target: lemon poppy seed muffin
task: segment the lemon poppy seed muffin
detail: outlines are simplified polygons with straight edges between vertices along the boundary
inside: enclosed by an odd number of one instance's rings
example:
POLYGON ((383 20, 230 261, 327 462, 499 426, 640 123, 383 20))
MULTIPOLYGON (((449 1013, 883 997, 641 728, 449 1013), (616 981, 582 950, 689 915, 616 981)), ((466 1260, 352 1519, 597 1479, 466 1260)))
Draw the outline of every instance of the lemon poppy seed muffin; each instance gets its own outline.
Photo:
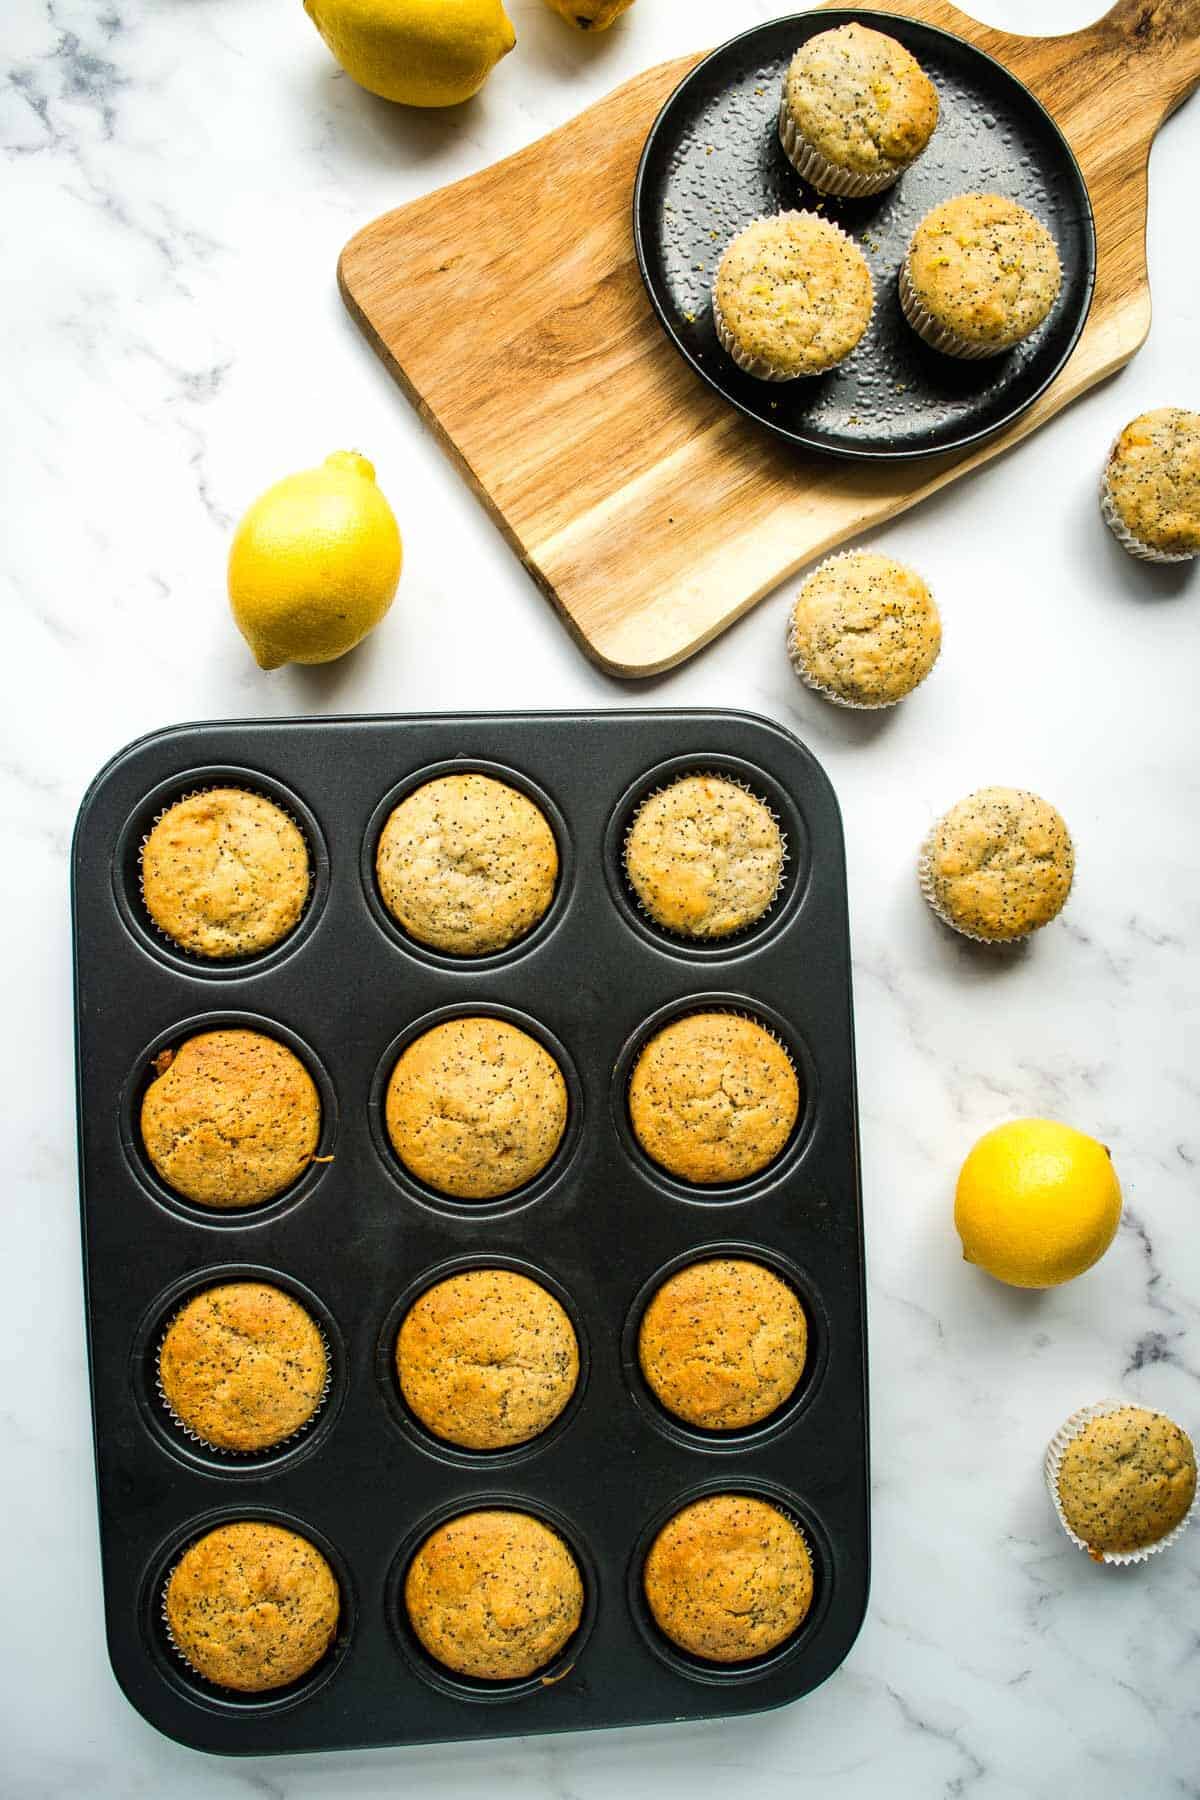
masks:
POLYGON ((472 773, 445 776, 426 783, 405 797, 390 815, 380 836, 376 860, 378 884, 386 906, 407 933, 421 943, 454 955, 471 956, 501 950, 526 935, 543 917, 553 898, 560 865, 555 837, 543 813, 525 794, 491 777, 472 773))
POLYGON ((221 1687, 250 1693, 285 1687, 308 1673, 329 1650, 337 1630, 341 1605, 337 1580, 325 1557, 305 1537, 279 1526, 259 1521, 237 1521, 218 1527, 191 1545, 173 1569, 166 1588, 164 1607, 169 1635, 182 1658, 198 1674, 221 1687))
POLYGON ((802 1533, 778 1507, 755 1497, 721 1493, 696 1501, 676 1514, 657 1535, 646 1558, 643 1574, 644 1592, 654 1620, 665 1636, 686 1652, 714 1663, 734 1663, 768 1654, 786 1641, 803 1624, 813 1598, 813 1564, 802 1533))
POLYGON ((554 1660, 571 1638, 582 1619, 584 1590, 577 1563, 561 1537, 541 1521, 523 1512, 483 1510, 458 1516, 435 1530, 422 1544, 410 1564, 404 1586, 405 1607, 417 1639, 432 1657, 460 1675, 495 1681, 527 1678, 554 1660))
POLYGON ((579 1371, 578 1345, 571 1321, 557 1299, 535 1281, 509 1269, 474 1269, 453 1275, 424 1292, 407 1313, 398 1334, 395 1357, 401 1390, 408 1407, 435 1436, 467 1449, 488 1450, 524 1443, 548 1429, 574 1393, 579 1371))
POLYGON ((918 873, 924 897, 941 920, 964 935, 992 943, 1016 942, 1052 921, 1066 904, 1074 876, 1074 849, 1065 822, 1053 806, 1031 792, 1002 787, 982 788, 955 805, 934 825, 922 849, 918 873))
POLYGON ((223 787, 187 796, 170 807, 155 823, 141 849, 141 881, 144 903, 156 927, 171 940, 196 955, 216 959, 253 954, 274 946, 294 928, 302 913, 310 889, 310 864, 304 837, 292 819, 275 804, 254 793, 223 787))
POLYGON ((941 618, 928 586, 917 572, 890 558, 873 553, 851 552, 828 559, 804 582, 789 618, 788 651, 794 669, 804 682, 833 703, 862 710, 893 706, 915 689, 932 670, 941 649, 941 618))
POLYGON ((836 226, 812 213, 788 212, 753 222, 732 239, 718 265, 713 294, 713 311, 718 341, 740 369, 762 380, 781 381, 822 374, 844 360, 860 341, 870 322, 874 298, 871 274, 859 248, 836 226))
POLYGON ((643 1315, 638 1336, 639 1363, 648 1385, 665 1409, 691 1425, 718 1432, 745 1429, 772 1415, 792 1396, 804 1372, 807 1350, 807 1325, 804 1310, 793 1289, 767 1266, 750 1260, 722 1257, 690 1264, 669 1277, 655 1293, 643 1315))
POLYGON ((855 23, 814 35, 796 51, 785 79, 779 122, 781 144, 797 172, 821 193, 862 197, 888 188, 924 151, 938 123, 938 92, 915 58, 894 38, 855 23))
POLYGON ((1166 563, 1187 560, 1200 554, 1200 413, 1167 406, 1140 415, 1123 429, 1111 450, 1105 472, 1101 499, 1103 516, 1123 548, 1143 560, 1166 563))
POLYGON ((786 848, 780 828, 766 804, 731 780, 707 775, 683 777, 651 796, 638 809, 626 839, 624 857, 626 872, 643 910, 658 924, 683 936, 706 940, 725 937, 757 921, 771 907, 781 882, 786 848))
POLYGON ((443 1194, 470 1200, 497 1198, 525 1185, 543 1170, 557 1151, 567 1124, 567 1089, 560 1069, 551 1054, 531 1036, 509 1023, 488 1017, 455 1018, 435 1026, 411 1043, 399 1058, 388 1083, 385 1107, 387 1132, 398 1157, 413 1174, 443 1194))
POLYGON ((955 196, 937 205, 921 220, 911 239, 898 277, 901 308, 912 329, 935 349, 955 357, 974 359, 1000 354, 1028 338, 1047 318, 1061 289, 1061 265, 1053 237, 1043 223, 1019 204, 995 194, 968 193, 955 196))
POLYGON ((786 1051, 762 1024, 733 1014, 709 1012, 684 1015, 659 1030, 639 1052, 630 1081, 628 1101, 632 1130, 643 1151, 656 1163, 683 1181, 704 1185, 741 1181, 765 1169, 783 1149, 798 1118, 800 1099, 798 1076, 786 1051))
POLYGON ((306 1068, 289 1049, 265 1035, 245 1029, 223 1029, 198 1034, 155 1060, 159 1073, 144 1094, 140 1117, 142 1140, 150 1162, 165 1183, 194 1203, 226 1211, 253 1206, 279 1195, 297 1179, 314 1156, 320 1133, 321 1109, 318 1091, 306 1068))
POLYGON ((1197 1472, 1194 1447, 1188 1435, 1168 1417, 1145 1407, 1117 1402, 1103 1402, 1073 1415, 1053 1440, 1047 1458, 1047 1480, 1063 1526, 1095 1560, 1135 1557, 1162 1547, 1187 1521, 1196 1498, 1197 1472))
POLYGON ((194 1296, 171 1320, 160 1347, 158 1366, 160 1392, 175 1421, 199 1440, 215 1448, 245 1453, 269 1449, 294 1435, 312 1419, 322 1402, 327 1388, 328 1360, 322 1333, 305 1308, 291 1296, 264 1282, 235 1282, 212 1287, 194 1296))

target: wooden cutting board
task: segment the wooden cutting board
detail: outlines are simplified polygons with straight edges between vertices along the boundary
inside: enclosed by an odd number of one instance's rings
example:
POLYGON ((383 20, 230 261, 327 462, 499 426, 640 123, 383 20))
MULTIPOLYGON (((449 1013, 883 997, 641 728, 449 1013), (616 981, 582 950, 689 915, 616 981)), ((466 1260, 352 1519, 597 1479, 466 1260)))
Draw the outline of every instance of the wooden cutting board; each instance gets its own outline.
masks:
POLYGON ((1200 83, 1200 0, 1120 0, 1104 18, 1080 32, 1054 38, 1022 38, 981 25, 943 0, 873 0, 874 6, 956 32, 1009 66, 1051 110, 1082 165, 1095 211, 1099 271, 1085 334, 1056 382, 1015 426, 974 453, 914 463, 869 465, 802 456, 742 418, 695 377, 667 341, 650 308, 634 258, 630 197, 643 142, 659 108, 698 56, 658 65, 537 143, 487 170, 391 212, 356 234, 339 258, 339 281, 347 306, 590 655, 615 675, 649 676, 689 657, 801 566, 1006 449, 1130 358, 1148 334, 1151 307, 1145 260, 1147 154, 1160 122, 1200 83))

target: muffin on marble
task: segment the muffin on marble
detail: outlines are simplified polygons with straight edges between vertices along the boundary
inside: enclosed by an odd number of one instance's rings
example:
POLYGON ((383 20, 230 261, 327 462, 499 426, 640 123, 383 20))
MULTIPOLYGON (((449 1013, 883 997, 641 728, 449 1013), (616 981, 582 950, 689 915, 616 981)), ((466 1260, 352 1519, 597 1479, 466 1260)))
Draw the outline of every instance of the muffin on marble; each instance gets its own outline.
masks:
POLYGON ((1046 320, 1060 292, 1062 277, 1057 247, 1047 227, 1029 211, 1009 199, 993 194, 968 193, 955 196, 934 207, 919 223, 911 239, 898 276, 901 309, 911 328, 937 351, 959 358, 974 359, 998 355, 1026 340, 1046 320))
POLYGON ((922 846, 918 875, 924 897, 942 922, 966 936, 993 944, 1016 942, 1054 920, 1069 897, 1074 873, 1074 850, 1066 824, 1053 805, 1031 792, 1003 787, 982 788, 956 804, 933 827, 922 846))
POLYGON ((780 140, 787 156, 801 177, 822 193, 848 197, 872 195, 890 187, 925 149, 937 125, 939 106, 937 90, 914 57, 892 37, 853 22, 813 36, 795 52, 785 80, 779 119, 780 140))
POLYGON ((560 868, 556 839, 542 811, 525 794, 487 775, 468 773, 437 778, 409 793, 391 813, 381 833, 376 856, 377 877, 383 902, 404 930, 417 942, 454 955, 468 957, 498 951, 524 937, 542 919, 552 901, 560 868))
POLYGON ((578 1343, 570 1320, 560 1303, 542 1285, 510 1269, 470 1269, 449 1277, 424 1292, 406 1314, 397 1337, 395 1360, 401 1391, 410 1410, 436 1437, 470 1450, 491 1450, 524 1443, 548 1429, 570 1400, 579 1375, 578 1343))
POLYGON ((787 1640, 805 1620, 813 1598, 813 1564, 802 1533, 778 1507, 756 1497, 720 1493, 685 1506, 658 1533, 645 1560, 642 1585, 654 1621, 666 1637, 685 1652, 714 1663, 736 1663, 768 1654, 787 1640))
POLYGON ((270 1449, 296 1434, 313 1418, 323 1402, 328 1386, 328 1357, 322 1333, 305 1308, 282 1290, 263 1282, 234 1282, 211 1287, 196 1295, 172 1318, 160 1347, 158 1363, 159 1390, 173 1418, 186 1432, 213 1448, 244 1453, 270 1449))
POLYGON ((1068 1535, 1096 1561, 1137 1562, 1162 1549, 1182 1533, 1194 1508, 1197 1485, 1196 1453, 1188 1434, 1161 1412, 1113 1399, 1082 1409, 1067 1420, 1050 1444, 1045 1463, 1048 1486, 1060 1520, 1068 1535))
POLYGON ((144 1094, 140 1117, 142 1140, 152 1166, 167 1185, 194 1203, 222 1210, 247 1208, 269 1200, 293 1184, 314 1157, 320 1133, 321 1109, 317 1088, 303 1063, 286 1047, 261 1033, 233 1027, 199 1034, 154 1059, 158 1073, 144 1094))
POLYGON ((408 1045, 396 1063, 387 1087, 385 1111, 388 1136, 401 1162, 423 1183, 457 1199, 483 1200, 501 1197, 529 1183, 546 1167, 556 1152, 566 1129, 568 1106, 565 1080, 553 1056, 529 1034, 501 1020, 482 1016, 455 1018, 433 1027, 408 1045))
POLYGON ((159 817, 142 845, 140 856, 141 887, 145 906, 158 930, 185 950, 206 958, 221 959, 263 952, 283 939, 297 924, 308 897, 311 876, 307 845, 297 825, 281 808, 257 794, 223 786, 183 797, 159 817))
POLYGON ((433 1658, 460 1675, 491 1681, 524 1679, 549 1665, 566 1646, 582 1619, 584 1589, 579 1569, 567 1545, 555 1531, 527 1513, 503 1510, 483 1510, 457 1516, 435 1530, 421 1545, 407 1570, 403 1601, 416 1638, 433 1658))
POLYGON ((870 323, 874 300, 872 277, 861 251, 838 226, 809 212, 787 212, 754 221, 731 240, 718 265, 711 303, 719 343, 740 369, 762 380, 783 381, 823 374, 844 360, 858 344, 870 323))
POLYGON ((925 680, 936 662, 941 648, 941 619, 932 594, 919 573, 890 558, 869 552, 849 552, 827 559, 803 584, 790 615, 787 644, 792 667, 805 683, 833 703, 857 709, 877 709, 895 705, 925 680))
POLYGON ((724 1012, 698 1012, 670 1021, 647 1042, 636 1058, 629 1086, 628 1105, 634 1137, 653 1162, 684 1181, 703 1186, 745 1180, 768 1167, 785 1147, 799 1115, 801 1086, 787 1051, 767 1029, 755 1020, 724 1012))
POLYGON ((682 936, 706 940, 726 937, 756 922, 769 910, 780 887, 786 851, 782 831, 766 804, 734 781, 713 775, 687 775, 650 796, 637 811, 626 838, 624 856, 626 873, 643 911, 659 925, 682 936))
POLYGON ((792 1287, 764 1264, 740 1258, 720 1257, 692 1263, 670 1276, 657 1290, 643 1314, 638 1335, 639 1365, 650 1389, 666 1410, 689 1424, 714 1432, 746 1429, 775 1413, 794 1393, 804 1372, 807 1352, 807 1325, 804 1310, 792 1287))
POLYGON ((189 1547, 171 1572, 164 1597, 164 1613, 169 1636, 180 1656, 193 1671, 218 1686, 253 1694, 286 1686, 307 1674, 329 1650, 337 1630, 341 1605, 337 1580, 325 1557, 302 1535, 273 1524, 257 1521, 238 1521, 218 1526, 189 1547))
POLYGON ((1103 480, 1101 502, 1103 516, 1121 545, 1133 555, 1150 562, 1169 563, 1188 560, 1200 554, 1200 413, 1167 406, 1139 415, 1123 429, 1111 450, 1103 480))

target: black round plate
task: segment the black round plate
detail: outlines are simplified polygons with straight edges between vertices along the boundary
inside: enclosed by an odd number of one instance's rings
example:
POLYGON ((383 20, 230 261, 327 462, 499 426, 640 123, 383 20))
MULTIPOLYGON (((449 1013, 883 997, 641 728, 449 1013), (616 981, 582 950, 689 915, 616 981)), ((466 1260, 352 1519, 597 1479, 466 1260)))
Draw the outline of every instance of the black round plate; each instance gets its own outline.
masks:
POLYGON ((1095 232, 1086 183, 1067 142, 1046 110, 1007 69, 970 44, 941 30, 890 14, 839 8, 798 14, 758 26, 725 44, 693 69, 665 103, 646 141, 634 191, 634 227, 638 261, 652 302, 672 342, 700 376, 741 411, 795 445, 853 458, 898 460, 962 450, 1003 429, 1035 402, 1065 364, 1086 322, 1095 279, 1095 232), (709 297, 717 263, 730 237, 757 216, 796 208, 821 211, 848 231, 864 249, 876 283, 876 306, 871 325, 850 359, 828 375, 785 383, 760 382, 740 371, 717 344, 709 297), (801 41, 852 20, 885 31, 910 49, 939 88, 939 125, 925 154, 890 190, 864 200, 823 199, 797 177, 777 140, 778 103, 787 66, 801 41), (923 345, 903 320, 896 291, 897 272, 913 228, 934 203, 962 191, 1000 192, 1033 210, 1054 234, 1063 267, 1063 288, 1048 321, 1027 342, 1005 355, 973 362, 948 358, 923 345))

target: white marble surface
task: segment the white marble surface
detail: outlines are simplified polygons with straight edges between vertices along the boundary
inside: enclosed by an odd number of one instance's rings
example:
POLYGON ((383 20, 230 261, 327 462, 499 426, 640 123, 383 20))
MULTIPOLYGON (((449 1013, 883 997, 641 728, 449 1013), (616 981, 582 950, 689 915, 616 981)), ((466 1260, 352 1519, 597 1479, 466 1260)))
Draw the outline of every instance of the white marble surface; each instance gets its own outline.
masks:
MULTIPOLYGON (((830 710, 794 684, 782 656, 783 592, 687 667, 649 686, 622 689, 586 664, 341 311, 334 258, 351 231, 382 210, 513 150, 643 66, 784 10, 775 0, 643 0, 607 39, 578 40, 533 0, 512 5, 520 46, 460 116, 410 117, 340 77, 296 0, 7 0, 0 23, 8 208, 4 294, 5 692, 0 760, 7 1025, 0 1052, 8 1121, 0 1314, 3 1628, 0 1632, 0 1794, 34 1797, 421 1794, 435 1800, 605 1800, 618 1794, 791 1796, 1154 1797, 1200 1795, 1200 1531, 1141 1571, 1097 1570, 1059 1536, 1040 1482, 1041 1447, 1065 1413, 1113 1390, 1162 1406, 1200 1433, 1200 1240, 1197 1236, 1200 861, 1196 852, 1200 572, 1152 572, 1125 559, 1100 528, 1095 473, 1114 428, 1148 404, 1200 403, 1198 239, 1169 208, 1200 154, 1200 100, 1167 124, 1153 156, 1150 255, 1157 321, 1132 367, 1013 455, 875 537, 928 572, 945 609, 946 653, 927 688, 897 713, 869 720, 830 710), (844 1669, 804 1703, 760 1720, 506 1744, 234 1764, 190 1754, 154 1734, 118 1694, 103 1649, 81 1313, 74 1157, 67 856, 73 814, 90 775, 124 741, 170 720, 310 711, 717 703, 765 711, 804 736, 831 771, 846 813, 852 892, 872 1333, 875 1568, 870 1618, 844 1669), (363 651, 323 671, 258 672, 226 618, 222 569, 232 520, 263 484, 346 443, 369 451, 406 534, 407 565, 395 612, 363 651), (976 1133, 1016 1110, 1058 1114, 1110 1143, 1129 1202, 1118 1241, 1097 1271, 1042 1297, 1005 1290, 961 1264, 950 1219, 954 1172, 976 1133), (997 962, 942 934, 916 896, 912 857, 930 817, 972 785, 1031 784, 1061 805, 1077 836, 1080 876, 1067 916, 1022 957, 997 962)), ((1033 30, 1083 24, 1089 0, 986 0, 993 22, 1033 30)))

